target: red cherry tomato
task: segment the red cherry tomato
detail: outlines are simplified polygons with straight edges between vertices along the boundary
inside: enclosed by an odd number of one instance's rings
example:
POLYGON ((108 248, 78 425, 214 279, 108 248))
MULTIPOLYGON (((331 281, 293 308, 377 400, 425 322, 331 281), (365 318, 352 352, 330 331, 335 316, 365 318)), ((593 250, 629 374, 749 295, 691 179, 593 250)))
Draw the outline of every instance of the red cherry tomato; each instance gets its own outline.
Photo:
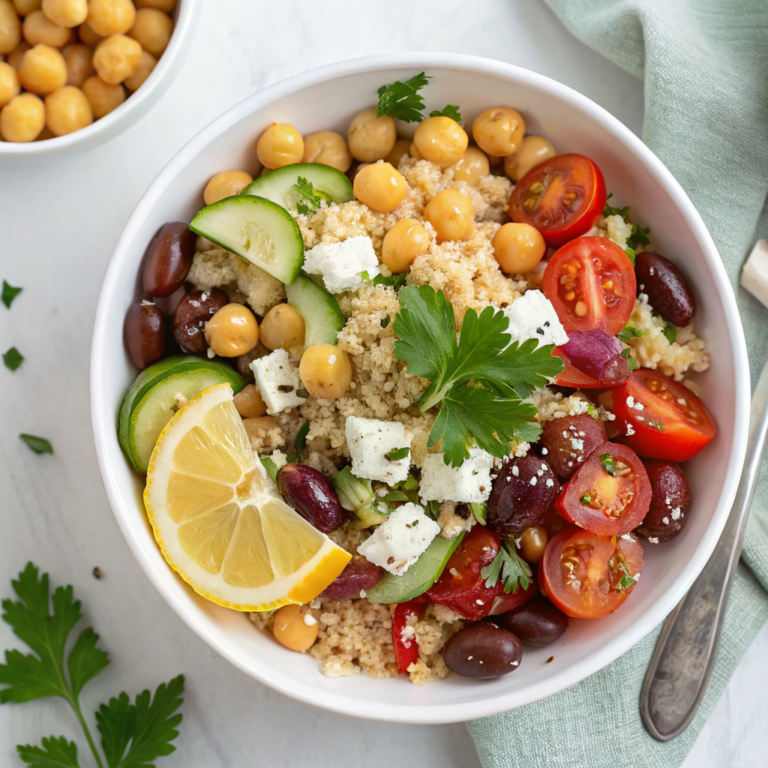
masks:
POLYGON ((588 232, 602 214, 606 201, 606 190, 604 178, 598 166, 587 157, 577 154, 565 154, 556 156, 533 168, 516 185, 510 198, 509 213, 513 221, 530 224, 540 231, 547 245, 559 246, 588 232))
POLYGON ((410 665, 419 661, 419 647, 417 639, 409 628, 423 617, 428 601, 425 596, 420 596, 409 601, 396 605, 392 618, 393 645, 396 662, 401 673, 407 673, 410 665))
POLYGON ((627 446, 606 442, 596 448, 568 482, 554 504, 555 510, 566 520, 590 532, 605 536, 620 536, 634 529, 644 518, 649 510, 652 496, 652 489, 646 470, 639 457, 627 446))
POLYGON ((646 458, 665 459, 678 462, 689 459, 697 454, 709 443, 716 433, 716 428, 702 401, 686 387, 661 374, 645 369, 640 369, 632 373, 626 382, 613 390, 613 410, 621 441, 646 458))
POLYGON ((636 291, 636 279, 633 266, 625 252, 617 245, 604 237, 580 237, 559 249, 548 263, 542 283, 542 290, 554 306, 558 316, 567 333, 574 331, 585 331, 600 328, 612 335, 616 334, 625 326, 634 306, 636 291))
POLYGON ((573 526, 569 526, 549 542, 540 569, 540 576, 545 593, 552 603, 567 615, 574 618, 598 618, 614 612, 633 590, 644 564, 642 545, 636 536, 629 534, 621 538, 610 538, 596 535, 573 526))
POLYGON ((555 377, 554 383, 560 386, 569 387, 577 389, 602 389, 610 386, 586 374, 579 370, 571 363, 569 358, 565 352, 559 347, 555 347, 552 354, 563 360, 565 366, 562 372, 555 377))

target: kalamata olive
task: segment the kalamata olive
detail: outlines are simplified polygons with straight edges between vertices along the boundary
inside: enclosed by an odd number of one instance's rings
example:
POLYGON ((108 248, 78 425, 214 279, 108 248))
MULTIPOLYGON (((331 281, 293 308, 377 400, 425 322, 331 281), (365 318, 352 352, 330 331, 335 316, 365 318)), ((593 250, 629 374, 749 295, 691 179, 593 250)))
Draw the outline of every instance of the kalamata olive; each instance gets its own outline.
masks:
POLYGON ((290 463, 283 466, 277 473, 277 485, 285 500, 303 517, 320 531, 327 534, 339 527, 345 518, 345 514, 340 504, 337 496, 327 477, 317 470, 306 465, 295 463, 290 463))
POLYGON ((685 516, 690 503, 690 488, 680 467, 671 461, 655 460, 644 462, 651 485, 652 493, 651 505, 647 514, 635 532, 654 543, 665 542, 675 537, 682 529, 686 520, 685 516))
POLYGON ((135 302, 129 307, 124 324, 124 339, 127 350, 134 365, 141 370, 158 361, 170 353, 171 339, 169 320, 164 314, 152 301, 144 300, 135 302))
POLYGON ((172 321, 174 337, 179 345, 190 352, 197 354, 203 354, 208 346, 204 336, 205 324, 215 313, 229 302, 227 295, 222 290, 214 289, 208 292, 197 290, 188 293, 181 299, 174 312, 172 321))
POLYGON ((658 254, 650 252, 636 253, 635 263, 638 293, 645 293, 653 309, 665 320, 679 327, 688 325, 694 317, 696 310, 696 303, 692 292, 687 282, 676 266, 668 259, 658 254))
POLYGON ((515 634, 522 643, 538 647, 543 647, 555 642, 564 634, 568 627, 568 620, 566 615, 550 604, 542 602, 535 602, 526 605, 514 611, 494 617, 493 621, 503 628, 515 634))
POLYGON ((526 527, 540 524, 560 489, 560 483, 547 462, 541 458, 533 455, 514 459, 504 465, 494 481, 492 491, 488 501, 487 520, 488 528, 502 538, 519 535, 526 527))
POLYGON ((370 562, 361 556, 355 556, 347 565, 340 575, 321 593, 320 597, 329 600, 336 601, 362 598, 361 593, 371 589, 379 582, 385 573, 384 569, 370 562))
POLYGON ((450 638, 444 647, 444 660, 450 670, 463 676, 475 678, 492 678, 511 672, 517 669, 522 658, 522 644, 515 634, 492 623, 481 622, 464 627, 450 638))
POLYGON ((195 236, 184 222, 172 222, 163 225, 154 238, 149 248, 143 272, 143 287, 147 295, 154 297, 168 297, 181 286, 186 278, 193 260, 195 249, 195 236))
POLYGON ((596 447, 608 439, 603 423, 586 414, 575 415, 552 420, 544 424, 541 438, 542 454, 555 472, 562 479, 570 478, 596 447))

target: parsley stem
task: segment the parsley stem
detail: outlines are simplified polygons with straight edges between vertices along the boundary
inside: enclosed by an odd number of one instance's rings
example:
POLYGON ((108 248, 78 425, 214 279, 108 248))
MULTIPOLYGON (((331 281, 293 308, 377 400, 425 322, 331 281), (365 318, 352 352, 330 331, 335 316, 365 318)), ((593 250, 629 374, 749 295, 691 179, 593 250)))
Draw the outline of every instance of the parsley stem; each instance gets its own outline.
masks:
POLYGON ((94 742, 87 724, 81 710, 78 700, 71 698, 70 702, 75 712, 94 757, 98 768, 103 768, 103 764, 99 753, 94 742))

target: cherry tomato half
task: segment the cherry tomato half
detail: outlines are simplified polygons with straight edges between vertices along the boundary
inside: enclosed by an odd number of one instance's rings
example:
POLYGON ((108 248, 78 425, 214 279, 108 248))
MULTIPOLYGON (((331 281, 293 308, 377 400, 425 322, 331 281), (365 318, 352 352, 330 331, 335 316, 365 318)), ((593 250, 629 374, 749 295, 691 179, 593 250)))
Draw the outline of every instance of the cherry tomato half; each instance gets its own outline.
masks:
POLYGON ((613 410, 621 441, 630 447, 643 457, 679 461, 690 459, 697 454, 709 443, 716 433, 716 428, 702 401, 686 387, 661 374, 645 369, 639 369, 631 374, 626 382, 613 390, 613 410))
POLYGON ((559 249, 549 261, 543 278, 542 289, 547 298, 551 301, 566 332, 585 331, 600 328, 612 335, 616 334, 625 326, 634 306, 636 291, 636 279, 633 266, 626 253, 617 245, 604 237, 580 237, 559 249))
POLYGON ((550 541, 546 549, 540 572, 543 589, 552 603, 568 616, 575 618, 598 618, 614 612, 633 590, 644 564, 643 550, 638 538, 631 533, 621 538, 599 536, 570 525, 550 541))
POLYGON ((590 532, 605 536, 620 536, 634 529, 645 517, 649 509, 652 496, 652 489, 646 470, 639 457, 627 446, 606 442, 596 448, 568 482, 555 503, 555 510, 565 519, 590 532))
POLYGON ((606 201, 606 190, 604 178, 598 166, 587 157, 577 154, 563 154, 554 157, 533 168, 517 183, 510 198, 509 213, 513 221, 530 224, 540 231, 547 245, 560 246, 572 239, 583 235, 591 229, 602 214, 606 201))
POLYGON ((396 662, 401 673, 407 673, 410 665, 419 661, 419 649, 418 640, 409 628, 423 617, 428 603, 426 596, 420 596, 409 601, 397 604, 392 617, 393 646, 396 662))

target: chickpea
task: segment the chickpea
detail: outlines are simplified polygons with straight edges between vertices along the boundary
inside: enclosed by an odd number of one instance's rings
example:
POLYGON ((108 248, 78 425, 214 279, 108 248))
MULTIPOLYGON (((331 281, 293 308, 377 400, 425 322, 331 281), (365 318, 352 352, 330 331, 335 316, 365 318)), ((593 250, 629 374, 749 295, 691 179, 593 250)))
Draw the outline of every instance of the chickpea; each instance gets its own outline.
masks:
POLYGON ((407 272, 415 258, 429 250, 429 238, 422 224, 414 219, 401 219, 387 232, 383 240, 382 251, 382 262, 394 273, 400 273, 407 272))
POLYGON ((67 67, 67 85, 73 85, 81 88, 86 79, 96 73, 92 61, 92 52, 90 48, 82 43, 68 45, 61 51, 67 67))
POLYGON ((129 0, 89 0, 89 10, 87 18, 87 24, 94 33, 104 37, 115 34, 123 34, 128 32, 134 24, 137 14, 134 4, 129 0))
POLYGON ((411 142, 409 149, 409 153, 411 157, 417 160, 423 160, 424 156, 421 153, 416 146, 414 142, 411 142))
POLYGON ((260 137, 257 143, 257 156, 262 165, 270 170, 301 162, 304 152, 304 142, 300 133, 294 126, 286 123, 273 123, 260 137))
POLYGON ((21 40, 22 25, 13 4, 8 0, 0 0, 0 55, 9 54, 16 48, 21 40))
POLYGON ((353 183, 354 193, 358 200, 373 210, 381 212, 388 212, 397 207, 405 196, 407 189, 406 179, 390 164, 385 162, 376 162, 358 171, 353 183))
POLYGON ((541 233, 529 224, 517 223, 506 223, 498 230, 492 241, 495 257, 501 268, 506 274, 526 274, 532 271, 540 262, 546 252, 546 244, 541 233))
POLYGON ((160 57, 165 50, 170 40, 173 30, 173 21, 166 13, 152 8, 142 8, 136 12, 135 21, 128 34, 139 42, 143 48, 155 56, 160 57))
POLYGON ((435 163, 442 168, 446 168, 461 159, 468 145, 468 136, 461 126, 451 118, 444 116, 428 117, 420 123, 415 132, 413 142, 425 159, 435 163))
POLYGON ((159 10, 169 14, 174 10, 177 0, 134 0, 135 4, 137 8, 151 8, 159 10))
POLYGON ((352 157, 347 146, 346 140, 339 134, 333 131, 321 131, 308 135, 304 140, 304 151, 301 163, 319 163, 331 166, 346 174, 352 163, 352 157))
POLYGON ((81 129, 93 123, 93 113, 87 98, 81 89, 71 85, 66 85, 45 97, 46 125, 55 136, 61 136, 81 129))
POLYGON ((246 171, 233 170, 218 173, 211 178, 205 188, 203 195, 205 204, 210 205, 223 199, 230 196, 237 195, 249 184, 254 180, 246 171))
POLYGON ((266 413, 266 406, 258 389, 254 384, 247 384, 241 391, 234 396, 234 404, 241 417, 246 418, 255 418, 264 416, 266 413))
POLYGON ((87 78, 83 84, 82 89, 91 106, 95 118, 98 119, 104 117, 124 102, 126 98, 126 92, 122 85, 114 85, 104 82, 97 74, 87 78))
POLYGON ((216 354, 222 357, 236 357, 250 352, 256 345, 259 339, 259 327, 256 318, 248 308, 240 304, 230 303, 221 308, 206 322, 204 332, 206 341, 216 354))
POLYGON ((7 57, 7 61, 14 69, 18 70, 24 55, 31 47, 26 41, 22 40, 19 44, 7 57))
POLYGON ((474 223, 474 211, 472 202, 467 196, 454 189, 447 189, 442 191, 430 200, 425 209, 425 217, 435 229, 439 241, 460 240, 471 231, 474 223))
POLYGON ((34 141, 42 141, 50 139, 55 138, 55 136, 51 130, 46 125, 41 132, 34 141))
POLYGON ((78 29, 78 36, 81 42, 87 45, 95 47, 103 38, 103 36, 96 33, 90 25, 87 22, 80 25, 78 29))
POLYGON ((473 126, 473 135, 476 142, 481 149, 488 154, 496 156, 506 156, 514 153, 520 145, 525 132, 525 123, 521 115, 514 109, 507 107, 497 107, 486 110, 475 119, 473 126))
POLYGON ((301 359, 299 369, 300 376, 304 386, 311 396, 320 399, 337 399, 343 396, 349 389, 353 374, 352 365, 346 352, 331 344, 320 344, 309 347, 304 353, 301 359))
POLYGON ((302 614, 302 607, 298 605, 286 605, 279 609, 274 616, 273 633, 276 640, 285 647, 291 650, 299 652, 308 650, 317 639, 319 631, 319 624, 311 613, 302 614))
POLYGON ((20 85, 18 76, 16 71, 8 62, 0 62, 0 109, 7 104, 20 93, 20 85))
POLYGON ((22 93, 11 100, 0 112, 0 135, 5 141, 14 142, 30 142, 37 138, 45 124, 45 108, 41 99, 30 93, 22 93))
POLYGON ((142 49, 140 63, 135 72, 124 81, 124 85, 131 91, 136 91, 146 80, 152 72, 157 64, 157 60, 153 55, 142 49))
POLYGON ((54 48, 61 48, 70 41, 70 30, 54 23, 47 18, 41 10, 37 10, 28 15, 23 21, 23 31, 24 39, 32 46, 44 44, 54 48))
POLYGON ((41 8, 42 0, 13 0, 13 3, 19 16, 25 16, 32 12, 41 8))
POLYGON ((481 150, 476 147, 468 147, 463 156, 455 163, 451 167, 454 171, 454 179, 457 181, 464 181, 472 186, 476 186, 482 178, 490 173, 490 166, 488 158, 481 150))
POLYGON ((393 167, 398 168, 400 161, 404 155, 409 154, 409 149, 413 140, 405 138, 399 138, 396 142, 391 152, 384 158, 386 162, 390 163, 393 167))
POLYGON ((97 46, 93 56, 93 64, 98 75, 106 82, 110 84, 122 83, 125 79, 133 75, 138 68, 141 61, 142 46, 135 40, 123 35, 116 34, 106 38, 97 46))
POLYGON ((548 541, 548 536, 546 528, 541 525, 534 525, 524 529, 520 537, 520 546, 522 558, 530 563, 538 563, 542 560, 548 541))
POLYGON ((523 138, 522 142, 515 153, 505 158, 504 163, 505 172, 508 177, 517 182, 521 180, 532 168, 556 155, 555 150, 551 143, 541 136, 530 135, 523 138))
POLYGON ((280 429, 280 427, 276 419, 271 416, 260 416, 262 417, 245 418, 242 423, 251 442, 261 442, 267 437, 269 432, 280 429))
POLYGON ((305 322, 303 316, 291 305, 284 303, 271 308, 264 317, 260 327, 260 336, 262 344, 269 350, 285 349, 289 350, 303 345, 305 337, 305 322))
POLYGON ((56 49, 40 43, 25 53, 18 71, 18 75, 22 86, 28 91, 43 95, 50 93, 65 85, 67 77, 66 63, 61 53, 56 49))
POLYGON ((42 10, 46 17, 55 24, 64 27, 69 28, 77 26, 86 20, 88 13, 88 0, 42 0, 42 10))
POLYGON ((394 119, 389 116, 376 117, 376 108, 371 108, 363 111, 354 117, 350 124, 348 132, 348 143, 351 154, 358 161, 371 163, 384 158, 391 152, 395 145, 397 137, 394 119))

